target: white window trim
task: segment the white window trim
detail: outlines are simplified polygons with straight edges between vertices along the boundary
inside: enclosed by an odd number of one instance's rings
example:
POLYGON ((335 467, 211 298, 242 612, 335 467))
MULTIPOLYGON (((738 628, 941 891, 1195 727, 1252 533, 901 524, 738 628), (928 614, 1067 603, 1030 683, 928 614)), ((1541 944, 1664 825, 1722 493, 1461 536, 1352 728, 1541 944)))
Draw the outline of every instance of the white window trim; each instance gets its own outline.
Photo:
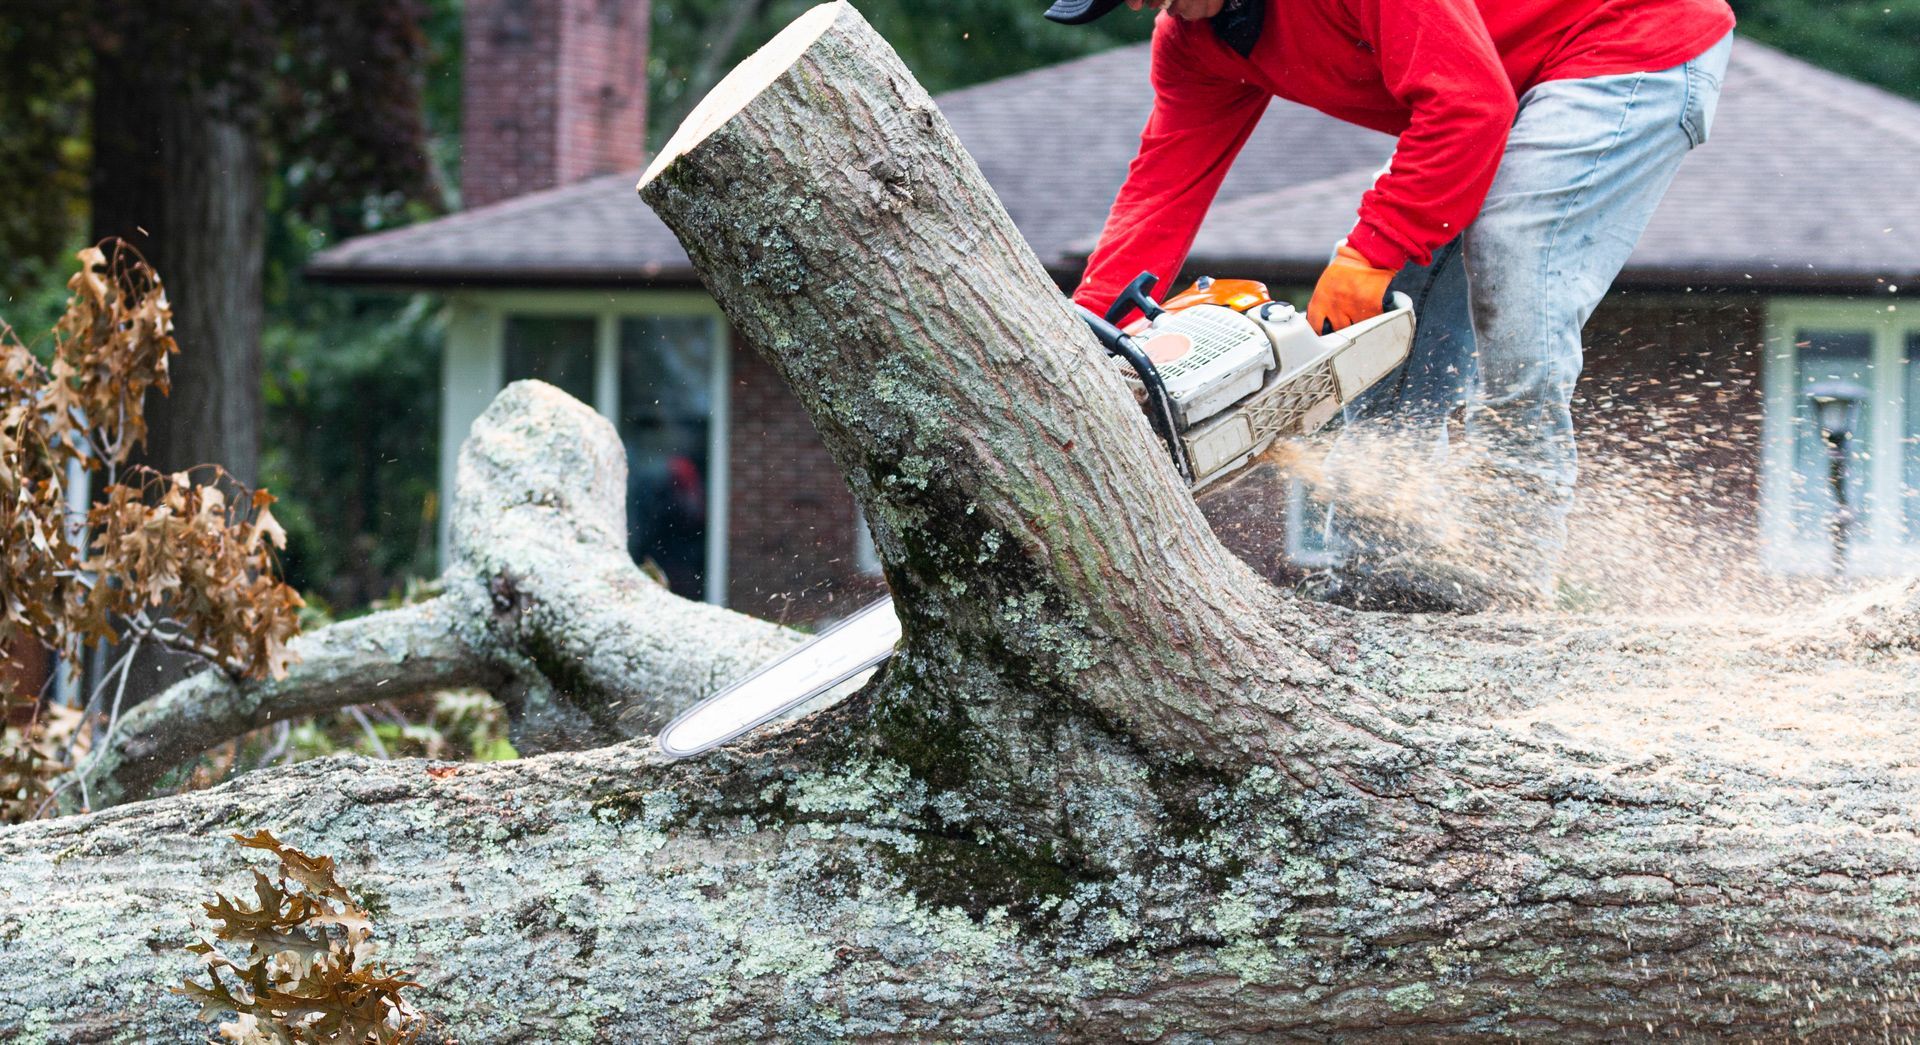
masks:
MULTIPOLYGON (((1831 571, 1831 547, 1825 542, 1797 537, 1791 515, 1794 466, 1794 419, 1799 349, 1795 343, 1795 331, 1806 328, 1867 330, 1872 336, 1871 363, 1872 402, 1870 439, 1875 447, 1901 446, 1907 405, 1905 338, 1920 331, 1920 310, 1902 310, 1896 302, 1870 298, 1838 299, 1773 298, 1767 304, 1763 364, 1763 415, 1760 518, 1763 562, 1769 569, 1786 574, 1819 574, 1831 571)), ((1904 454, 1880 452, 1868 460, 1864 502, 1870 527, 1850 547, 1848 573, 1855 575, 1893 575, 1920 572, 1920 534, 1906 534, 1898 501, 1904 481, 1904 454), (1890 496, 1894 498, 1893 510, 1883 510, 1890 496)))
POLYGON ((504 336, 508 315, 554 315, 593 316, 597 321, 594 409, 616 423, 619 416, 618 320, 625 317, 708 316, 713 326, 714 356, 709 376, 713 411, 709 431, 709 464, 707 480, 708 529, 705 553, 704 600, 720 606, 726 602, 728 553, 731 350, 729 328, 715 302, 701 291, 514 291, 480 292, 452 296, 447 350, 443 365, 440 482, 440 561, 445 568, 449 552, 448 520, 457 469, 458 449, 474 422, 504 386, 504 336))

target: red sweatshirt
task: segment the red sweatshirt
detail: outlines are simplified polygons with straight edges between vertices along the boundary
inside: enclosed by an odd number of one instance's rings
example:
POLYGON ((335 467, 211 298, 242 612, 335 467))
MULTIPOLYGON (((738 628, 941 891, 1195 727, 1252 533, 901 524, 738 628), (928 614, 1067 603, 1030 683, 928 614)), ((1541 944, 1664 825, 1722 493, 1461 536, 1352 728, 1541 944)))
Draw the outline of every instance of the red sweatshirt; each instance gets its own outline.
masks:
POLYGON ((1148 269, 1168 281, 1177 274, 1224 176, 1273 96, 1289 99, 1350 122, 1400 136, 1390 170, 1361 200, 1358 222, 1347 241, 1379 268, 1397 269, 1410 260, 1422 264, 1477 216, 1497 168, 1521 93, 1542 81, 1665 69, 1697 56, 1733 28, 1734 17, 1725 0, 1251 0, 1268 3, 1263 32, 1248 58, 1221 42, 1208 22, 1159 16, 1152 43, 1151 79, 1156 99, 1140 145, 1074 299, 1100 312, 1136 274, 1148 269))

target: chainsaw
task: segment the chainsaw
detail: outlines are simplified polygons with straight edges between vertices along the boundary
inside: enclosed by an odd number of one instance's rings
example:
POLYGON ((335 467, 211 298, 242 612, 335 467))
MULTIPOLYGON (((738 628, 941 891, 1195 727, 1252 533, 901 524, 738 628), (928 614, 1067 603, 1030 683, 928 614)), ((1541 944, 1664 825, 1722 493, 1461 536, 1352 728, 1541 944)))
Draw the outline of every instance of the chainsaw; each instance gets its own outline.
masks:
POLYGON ((1103 317, 1081 307, 1083 318, 1112 357, 1129 365, 1122 371, 1185 482, 1196 491, 1244 467, 1282 437, 1308 435, 1328 424, 1344 405, 1404 362, 1411 344, 1415 320, 1407 296, 1396 293, 1392 310, 1339 331, 1316 334, 1292 304, 1273 301, 1263 283, 1202 277, 1191 288, 1162 304, 1151 299, 1154 277, 1143 272, 1122 293, 1103 317), (1141 316, 1123 329, 1114 324, 1136 309, 1141 316))
MULTIPOLYGON (((1346 404, 1401 365, 1409 353, 1416 324, 1409 298, 1395 293, 1390 311, 1337 331, 1313 332, 1306 318, 1290 304, 1273 300, 1263 283, 1204 277, 1165 303, 1152 299, 1156 278, 1144 272, 1125 289, 1104 316, 1076 306, 1139 403, 1182 479, 1196 491, 1240 470, 1282 438, 1310 435, 1329 423, 1346 404), (1122 327, 1120 320, 1137 311, 1139 316, 1122 327)), ((890 598, 881 599, 681 714, 660 733, 657 745, 670 758, 687 757, 724 744, 875 668, 891 656, 902 634, 890 598)))

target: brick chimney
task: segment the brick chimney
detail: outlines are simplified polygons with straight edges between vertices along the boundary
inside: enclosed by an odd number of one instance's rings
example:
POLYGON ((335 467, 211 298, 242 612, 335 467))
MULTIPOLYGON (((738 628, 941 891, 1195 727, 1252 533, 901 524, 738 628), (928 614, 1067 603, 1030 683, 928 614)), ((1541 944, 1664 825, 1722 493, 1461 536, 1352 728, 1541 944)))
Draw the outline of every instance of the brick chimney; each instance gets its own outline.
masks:
POLYGON ((461 197, 468 208, 598 175, 643 167, 645 140, 646 66, 650 0, 465 0, 461 197))

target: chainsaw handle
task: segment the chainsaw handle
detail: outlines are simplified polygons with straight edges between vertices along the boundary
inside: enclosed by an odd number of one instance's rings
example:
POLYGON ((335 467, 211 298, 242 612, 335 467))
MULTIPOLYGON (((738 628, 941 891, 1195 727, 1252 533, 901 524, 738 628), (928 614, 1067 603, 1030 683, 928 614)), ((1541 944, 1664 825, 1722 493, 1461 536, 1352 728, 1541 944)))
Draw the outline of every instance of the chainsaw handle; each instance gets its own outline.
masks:
MULTIPOLYGON (((1412 306, 1412 298, 1404 292, 1393 291, 1384 296, 1383 303, 1383 311, 1378 315, 1384 315, 1403 310, 1410 310, 1412 306)), ((1316 332, 1319 336, 1328 336, 1337 332, 1333 327, 1330 320, 1323 320, 1322 329, 1316 332)), ((1349 326, 1356 326, 1360 324, 1356 323, 1349 326)), ((1361 320, 1361 324, 1369 320, 1361 320)))
POLYGON ((1097 339, 1110 355, 1120 355, 1132 362, 1131 354, 1126 346, 1131 346, 1133 352, 1141 352, 1135 343, 1110 320, 1102 317, 1083 306, 1075 304, 1075 308, 1097 339))
MULTIPOLYGON (((1150 424, 1165 443, 1178 473, 1190 487, 1194 482, 1194 473, 1176 423, 1170 395, 1163 379, 1152 360, 1134 339, 1110 322, 1083 306, 1074 305, 1097 339, 1110 354, 1122 357, 1131 365, 1146 389, 1150 424)), ((1152 276, 1143 274, 1143 278, 1151 281, 1152 276)))
POLYGON ((1157 283, 1157 277, 1150 272, 1144 270, 1130 282, 1118 295, 1105 314, 1105 320, 1111 324, 1116 324, 1132 310, 1137 308, 1150 322, 1158 318, 1166 310, 1150 296, 1157 283))

